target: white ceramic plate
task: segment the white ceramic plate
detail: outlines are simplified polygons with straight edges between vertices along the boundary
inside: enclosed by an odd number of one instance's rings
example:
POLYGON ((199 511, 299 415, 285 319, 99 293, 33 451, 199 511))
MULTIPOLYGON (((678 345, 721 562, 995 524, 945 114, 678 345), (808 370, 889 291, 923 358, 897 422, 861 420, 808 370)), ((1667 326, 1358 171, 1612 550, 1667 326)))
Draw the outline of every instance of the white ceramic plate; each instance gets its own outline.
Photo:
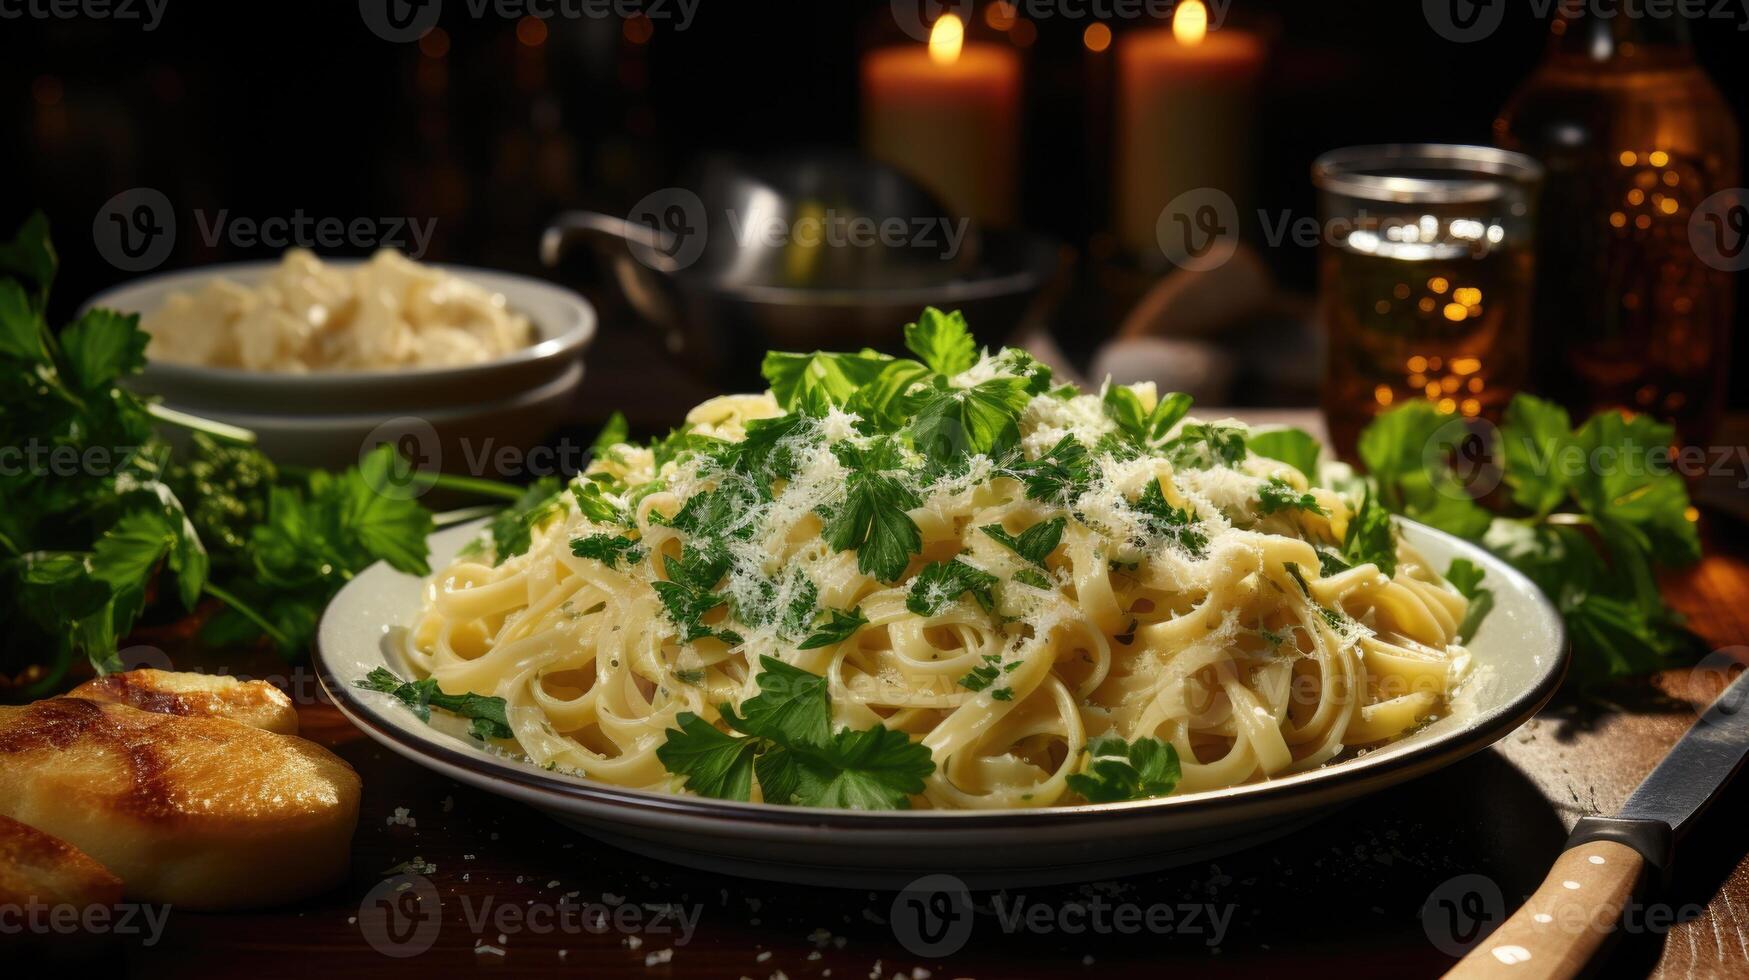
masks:
MULTIPOLYGON (((341 711, 375 740, 415 763, 478 788, 530 804, 610 844, 670 862, 751 877, 850 887, 901 887, 923 874, 955 873, 973 887, 1088 880, 1197 861, 1286 834, 1341 804, 1451 764, 1499 740, 1532 716, 1550 698, 1566 671, 1567 649, 1561 617, 1530 581, 1483 550, 1441 532, 1404 521, 1406 537, 1438 567, 1459 556, 1482 566, 1497 603, 1471 644, 1475 668, 1447 715, 1397 742, 1314 770, 1262 783, 1153 800, 1022 811, 934 811, 858 812, 733 802, 630 790, 545 771, 522 761, 485 752, 439 711, 428 726, 388 695, 359 690, 355 683, 377 666, 410 674, 388 640, 392 629, 410 621, 420 606, 421 582, 378 563, 354 580, 330 604, 320 625, 315 658, 319 679, 341 711)), ((441 564, 477 533, 477 525, 449 529, 431 538, 433 564, 441 564)))

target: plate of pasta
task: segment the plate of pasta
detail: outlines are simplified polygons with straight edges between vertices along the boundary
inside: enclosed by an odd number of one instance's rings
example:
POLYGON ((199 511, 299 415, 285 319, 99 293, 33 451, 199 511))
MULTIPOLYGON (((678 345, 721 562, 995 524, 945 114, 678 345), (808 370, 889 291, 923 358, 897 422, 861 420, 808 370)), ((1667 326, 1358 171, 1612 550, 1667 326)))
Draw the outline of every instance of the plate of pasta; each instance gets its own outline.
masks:
POLYGON ((602 841, 678 863, 761 877, 842 884, 902 883, 938 871, 980 882, 1075 880, 1194 860, 1281 835, 1343 803, 1458 760, 1507 734, 1547 702, 1565 671, 1561 618, 1528 580, 1472 544, 1391 516, 1305 433, 1195 417, 1188 398, 1139 385, 1080 392, 1023 351, 978 349, 959 315, 930 310, 905 329, 912 358, 865 352, 767 355, 768 392, 708 400, 668 436, 640 446, 611 423, 586 470, 567 483, 541 482, 506 513, 431 538, 433 575, 423 581, 377 565, 342 590, 320 624, 316 668, 338 707, 372 737, 422 766, 549 811, 602 841))

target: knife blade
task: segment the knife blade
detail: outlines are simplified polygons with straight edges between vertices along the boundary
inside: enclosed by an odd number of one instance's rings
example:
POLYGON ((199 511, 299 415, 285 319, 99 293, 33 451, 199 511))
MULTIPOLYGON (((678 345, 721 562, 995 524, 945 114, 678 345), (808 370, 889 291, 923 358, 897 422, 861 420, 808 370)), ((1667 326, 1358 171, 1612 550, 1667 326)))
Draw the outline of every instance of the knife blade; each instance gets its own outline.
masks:
POLYGON ((1671 751, 1636 788, 1617 815, 1623 820, 1655 820, 1668 826, 1679 839, 1742 766, 1749 751, 1749 672, 1743 673, 1721 693, 1671 751))
POLYGON ((1749 751, 1749 670, 1739 674, 1633 792, 1616 817, 1594 816, 1580 819, 1546 880, 1524 905, 1457 964, 1446 976, 1463 980, 1572 978, 1584 971, 1646 881, 1661 882, 1668 874, 1674 845, 1741 768, 1749 751))

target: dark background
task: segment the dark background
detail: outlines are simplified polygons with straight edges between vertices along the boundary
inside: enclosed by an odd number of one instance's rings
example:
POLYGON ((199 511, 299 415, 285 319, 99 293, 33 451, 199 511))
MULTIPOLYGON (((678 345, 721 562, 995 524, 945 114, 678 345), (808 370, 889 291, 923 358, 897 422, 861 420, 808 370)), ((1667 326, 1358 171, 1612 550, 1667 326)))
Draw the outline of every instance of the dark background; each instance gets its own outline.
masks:
MULTIPOLYGON (((219 3, 167 0, 161 24, 148 33, 138 21, 18 17, 27 0, 5 0, 0 28, 0 88, 6 109, 0 151, 6 184, 0 220, 7 228, 35 207, 49 213, 63 259, 56 314, 130 275, 103 262, 93 245, 91 221, 110 196, 141 185, 165 192, 181 224, 167 268, 274 256, 277 248, 208 247, 194 227, 194 211, 243 217, 410 217, 437 222, 427 258, 535 272, 538 231, 555 210, 580 206, 621 214, 645 193, 676 182, 703 150, 769 153, 816 145, 855 146, 858 132, 857 58, 866 45, 895 37, 890 3, 805 0, 757 3, 702 0, 687 30, 670 19, 550 18, 545 29, 488 13, 475 19, 466 0, 448 0, 439 22, 448 51, 384 41, 367 30, 354 1, 219 3)), ((1228 21, 1269 34, 1274 42, 1257 122, 1259 207, 1316 214, 1307 170, 1315 155, 1341 145, 1385 141, 1490 142, 1490 122, 1544 51, 1547 28, 1528 4, 1512 3, 1503 28, 1479 44, 1452 44, 1429 28, 1420 3, 1407 0, 1234 0, 1228 21)), ((1027 56, 1025 222, 1080 247, 1105 222, 1107 185, 1102 100, 1087 83, 1100 61, 1081 46, 1088 18, 1040 20, 1027 56)), ((1749 12, 1693 23, 1698 56, 1744 120, 1749 117, 1749 12)), ((1289 288, 1311 291, 1314 255, 1291 245, 1268 253, 1289 288)), ((1071 350, 1112 326, 1070 304, 1052 322, 1071 350)), ((611 304, 605 317, 608 329, 642 330, 611 304)), ((597 297, 586 268, 567 268, 565 278, 597 297)), ((1748 345, 1738 343, 1733 365, 1742 368, 1748 345)), ((1739 383, 1731 403, 1749 404, 1739 383)))

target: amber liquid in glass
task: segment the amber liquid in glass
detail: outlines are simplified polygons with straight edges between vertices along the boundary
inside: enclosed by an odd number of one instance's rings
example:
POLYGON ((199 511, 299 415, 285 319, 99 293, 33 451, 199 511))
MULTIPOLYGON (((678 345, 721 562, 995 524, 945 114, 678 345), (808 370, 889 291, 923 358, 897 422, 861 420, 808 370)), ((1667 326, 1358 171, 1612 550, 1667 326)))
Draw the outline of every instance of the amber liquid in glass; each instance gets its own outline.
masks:
POLYGON ((1500 144, 1536 156, 1549 170, 1542 197, 1535 323, 1536 387, 1561 400, 1577 417, 1612 408, 1646 412, 1675 423, 1682 439, 1704 440, 1722 407, 1734 300, 1732 276, 1701 261, 1689 239, 1690 223, 1699 204, 1738 182, 1738 127, 1722 96, 1693 61, 1681 20, 1576 15, 1557 19, 1550 56, 1508 106, 1495 126, 1500 144))
POLYGON ((1524 385, 1528 370, 1527 332, 1535 261, 1530 242, 1513 240, 1495 228, 1462 239, 1451 236, 1450 229, 1468 230, 1481 222, 1424 220, 1422 226, 1436 233, 1408 247, 1362 231, 1324 248, 1321 260, 1322 300, 1329 347, 1323 406, 1337 453, 1352 459, 1358 434, 1378 412, 1413 399, 1426 399, 1445 412, 1497 421, 1506 401, 1524 385))

